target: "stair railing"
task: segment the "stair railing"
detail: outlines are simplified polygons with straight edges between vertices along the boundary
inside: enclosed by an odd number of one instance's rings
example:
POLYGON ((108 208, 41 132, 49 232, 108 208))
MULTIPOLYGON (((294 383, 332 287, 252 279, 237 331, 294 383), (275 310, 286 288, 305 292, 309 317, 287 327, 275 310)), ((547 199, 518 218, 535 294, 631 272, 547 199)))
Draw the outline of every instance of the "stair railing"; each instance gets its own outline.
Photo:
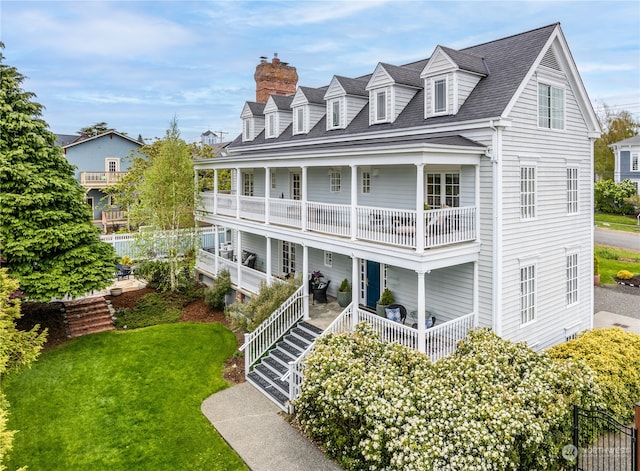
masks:
POLYGON ((352 332, 351 318, 352 312, 352 304, 349 304, 344 310, 309 346, 296 360, 289 362, 289 371, 283 375, 281 381, 289 381, 289 413, 294 412, 291 403, 300 395, 300 388, 303 377, 303 367, 305 358, 315 349, 317 339, 331 333, 352 332))
POLYGON ((252 332, 244 334, 244 344, 238 349, 245 352, 245 374, 249 373, 252 365, 259 359, 289 330, 303 317, 303 306, 304 298, 302 285, 286 301, 252 332))

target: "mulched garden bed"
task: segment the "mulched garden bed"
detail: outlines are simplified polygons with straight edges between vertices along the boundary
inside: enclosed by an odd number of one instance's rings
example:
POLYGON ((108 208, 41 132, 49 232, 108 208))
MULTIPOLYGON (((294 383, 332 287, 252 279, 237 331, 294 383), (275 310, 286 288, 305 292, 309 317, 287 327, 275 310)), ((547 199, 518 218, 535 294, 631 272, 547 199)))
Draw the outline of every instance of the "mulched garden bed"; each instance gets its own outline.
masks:
POLYGON ((628 286, 636 287, 640 287, 640 277, 636 277, 629 279, 620 279, 616 277, 614 277, 615 280, 618 284, 628 286))
MULTIPOLYGON (((21 309, 22 316, 17 322, 17 327, 21 330, 29 330, 36 325, 40 325, 40 330, 48 328, 47 343, 43 346, 45 350, 61 344, 69 340, 67 336, 62 316, 60 303, 41 303, 23 302, 21 309)), ((233 331, 222 311, 212 309, 207 306, 202 298, 185 306, 180 317, 180 322, 201 322, 206 323, 219 322, 233 331)), ((139 299, 145 295, 157 291, 151 288, 142 288, 135 290, 127 291, 118 296, 105 296, 105 299, 110 300, 115 309, 126 308, 133 308, 139 299)), ((244 355, 235 355, 225 363, 224 378, 231 383, 240 383, 245 381, 244 372, 244 355)), ((243 343, 244 339, 242 332, 234 331, 239 346, 243 343)))

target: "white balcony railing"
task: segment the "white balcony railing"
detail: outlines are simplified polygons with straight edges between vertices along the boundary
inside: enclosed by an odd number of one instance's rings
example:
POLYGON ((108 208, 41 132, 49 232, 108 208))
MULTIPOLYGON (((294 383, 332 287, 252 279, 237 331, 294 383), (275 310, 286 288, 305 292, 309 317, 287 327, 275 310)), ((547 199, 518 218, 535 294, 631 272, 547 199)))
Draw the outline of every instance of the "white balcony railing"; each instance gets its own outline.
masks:
POLYGON ((240 202, 239 218, 265 223, 268 219, 269 223, 342 237, 350 237, 355 233, 355 239, 409 248, 422 249, 475 240, 477 236, 476 220, 477 210, 475 206, 446 208, 421 211, 363 206, 355 206, 355 217, 350 205, 325 203, 275 198, 269 199, 268 214, 265 198, 222 194, 214 195, 205 191, 202 195, 200 210, 213 214, 217 197, 217 214, 234 217, 238 215, 237 202, 240 202), (420 231, 425 238, 418 240, 418 220, 425 228, 420 231))
POLYGON ((127 172, 88 171, 80 172, 80 182, 82 186, 94 188, 105 188, 119 182, 127 172))

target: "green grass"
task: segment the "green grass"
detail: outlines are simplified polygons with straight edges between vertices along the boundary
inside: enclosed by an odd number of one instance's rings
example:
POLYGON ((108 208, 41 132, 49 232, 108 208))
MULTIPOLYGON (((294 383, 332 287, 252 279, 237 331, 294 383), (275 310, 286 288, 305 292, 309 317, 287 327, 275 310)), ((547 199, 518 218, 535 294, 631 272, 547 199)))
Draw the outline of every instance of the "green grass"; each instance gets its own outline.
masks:
POLYGON ((594 214, 595 226, 630 232, 640 232, 640 226, 637 225, 638 219, 634 216, 626 216, 601 213, 594 214))
POLYGON ((628 270, 636 275, 640 275, 640 252, 631 251, 607 246, 596 245, 594 250, 599 262, 599 269, 602 284, 615 284, 614 276, 621 270, 628 270))
POLYGON ((14 449, 6 464, 9 470, 27 464, 29 471, 82 470, 247 470, 240 458, 230 449, 200 410, 201 402, 211 394, 228 386, 222 375, 223 363, 235 350, 237 338, 220 324, 177 323, 157 326, 130 331, 115 331, 78 338, 42 354, 32 368, 9 377, 2 386, 10 402, 9 430, 20 430, 15 436, 14 449))

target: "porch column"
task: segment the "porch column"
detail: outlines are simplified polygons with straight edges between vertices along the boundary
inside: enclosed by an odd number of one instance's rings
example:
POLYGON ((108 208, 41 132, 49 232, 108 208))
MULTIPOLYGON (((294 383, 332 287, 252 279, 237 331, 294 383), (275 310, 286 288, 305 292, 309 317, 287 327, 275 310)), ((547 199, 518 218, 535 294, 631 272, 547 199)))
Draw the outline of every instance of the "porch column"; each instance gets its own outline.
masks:
POLYGON ((355 165, 350 165, 351 171, 351 240, 357 240, 357 203, 358 205, 357 196, 358 183, 357 178, 357 171, 358 167, 355 165))
POLYGON ((236 203, 236 219, 240 219, 240 195, 242 188, 242 176, 240 168, 236 168, 236 203))
POLYGON ((416 239, 416 252, 420 253, 424 252, 425 240, 424 203, 424 163, 415 164, 417 169, 416 188, 416 239))
MULTIPOLYGON (((302 166, 301 169, 301 229, 304 233, 307 229, 307 172, 308 168, 306 166, 302 166)), ((305 269, 305 275, 308 273, 305 269)))
POLYGON ((479 270, 477 261, 473 261, 473 295, 472 306, 474 314, 473 325, 474 327, 478 327, 479 323, 478 315, 479 309, 479 281, 478 276, 479 270))
POLYGON ((417 272, 418 278, 417 294, 418 294, 417 316, 418 340, 418 350, 422 353, 426 353, 426 320, 425 311, 426 307, 425 294, 425 272, 417 272))
POLYGON ((214 214, 217 214, 218 206, 218 191, 219 187, 218 182, 218 170, 214 168, 214 205, 213 210, 214 214))
POLYGON ((220 246, 219 233, 219 226, 215 225, 214 226, 215 231, 214 246, 214 271, 217 276, 219 269, 220 246))
POLYGON ((309 306, 308 302, 310 293, 309 292, 309 281, 308 283, 309 275, 308 247, 305 245, 303 245, 303 268, 302 273, 303 295, 304 300, 303 305, 303 317, 304 321, 309 320, 309 306))
POLYGON ((270 220, 270 201, 271 179, 271 172, 270 167, 266 166, 265 169, 265 206, 264 204, 265 212, 264 216, 265 220, 265 224, 269 224, 270 220))
POLYGON ((352 307, 352 330, 355 331, 355 327, 359 321, 358 311, 359 301, 359 259, 352 254, 352 280, 351 284, 352 288, 352 299, 351 303, 352 307))
POLYGON ((240 230, 236 231, 237 239, 236 247, 237 251, 235 255, 236 259, 236 268, 237 272, 238 288, 243 289, 242 276, 242 238, 240 230))
POLYGON ((271 262, 272 264, 271 243, 271 239, 268 235, 266 238, 266 260, 265 264, 266 280, 267 285, 271 285, 273 281, 271 268, 272 269, 271 262))

